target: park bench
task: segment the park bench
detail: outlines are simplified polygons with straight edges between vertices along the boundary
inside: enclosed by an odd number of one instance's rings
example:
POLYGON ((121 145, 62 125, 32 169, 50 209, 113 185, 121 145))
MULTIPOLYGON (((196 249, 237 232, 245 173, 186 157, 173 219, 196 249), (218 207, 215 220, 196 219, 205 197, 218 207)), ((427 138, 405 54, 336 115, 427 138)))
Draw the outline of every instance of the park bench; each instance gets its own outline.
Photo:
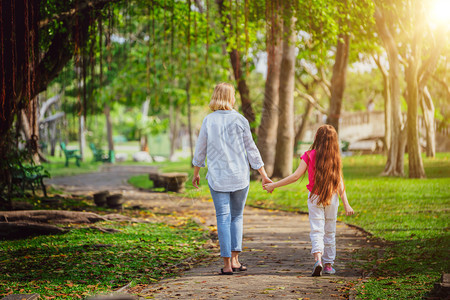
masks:
POLYGON ((98 149, 95 145, 94 143, 90 143, 89 146, 92 151, 93 155, 93 161, 96 162, 100 161, 103 162, 109 162, 110 160, 110 158, 106 155, 102 149, 98 149))
POLYGON ((69 150, 66 148, 66 144, 63 142, 61 142, 60 145, 61 148, 64 153, 66 159, 65 164, 66 167, 70 166, 69 165, 69 161, 71 158, 75 158, 77 167, 80 167, 80 164, 81 156, 75 153, 79 150, 69 150))
POLYGON ((21 194, 24 194, 25 189, 28 188, 32 189, 34 196, 35 192, 35 189, 41 187, 45 197, 47 198, 46 187, 43 181, 45 177, 49 179, 50 175, 41 165, 30 165, 24 166, 19 161, 18 165, 10 165, 11 173, 11 177, 13 184, 19 186, 21 194))
POLYGON ((184 191, 185 187, 185 182, 187 181, 188 175, 187 173, 163 173, 155 172, 149 174, 149 179, 153 181, 154 185, 154 188, 163 188, 167 191, 171 191, 180 193, 184 191))

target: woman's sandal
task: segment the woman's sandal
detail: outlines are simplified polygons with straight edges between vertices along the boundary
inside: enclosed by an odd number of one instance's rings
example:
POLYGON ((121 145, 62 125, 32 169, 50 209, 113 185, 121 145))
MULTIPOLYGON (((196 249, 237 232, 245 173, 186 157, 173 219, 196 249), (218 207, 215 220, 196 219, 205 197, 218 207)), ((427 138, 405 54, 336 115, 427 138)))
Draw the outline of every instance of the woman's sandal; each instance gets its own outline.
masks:
POLYGON ((238 268, 232 268, 233 272, 240 272, 247 271, 247 269, 246 265, 241 263, 241 266, 238 268))
POLYGON ((220 275, 233 275, 233 272, 224 272, 222 267, 220 275))

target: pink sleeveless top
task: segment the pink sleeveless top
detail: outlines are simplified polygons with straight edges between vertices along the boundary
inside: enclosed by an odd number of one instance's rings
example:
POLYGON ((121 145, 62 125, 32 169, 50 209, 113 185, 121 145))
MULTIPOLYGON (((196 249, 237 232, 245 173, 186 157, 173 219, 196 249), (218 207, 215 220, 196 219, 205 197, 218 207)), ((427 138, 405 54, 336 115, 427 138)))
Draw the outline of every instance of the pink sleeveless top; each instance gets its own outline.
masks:
POLYGON ((302 161, 303 159, 307 165, 308 174, 308 178, 309 182, 306 186, 311 193, 314 186, 315 180, 315 168, 316 154, 316 150, 314 149, 304 153, 301 157, 302 161))

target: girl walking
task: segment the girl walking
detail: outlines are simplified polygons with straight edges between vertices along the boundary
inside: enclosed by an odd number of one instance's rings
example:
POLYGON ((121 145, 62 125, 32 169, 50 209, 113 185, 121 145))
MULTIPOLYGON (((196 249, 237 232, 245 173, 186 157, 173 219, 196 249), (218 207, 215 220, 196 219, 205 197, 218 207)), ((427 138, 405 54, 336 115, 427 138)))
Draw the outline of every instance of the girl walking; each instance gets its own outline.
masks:
POLYGON ((309 182, 306 187, 309 191, 308 200, 308 206, 310 226, 311 230, 310 235, 312 246, 311 252, 314 256, 315 262, 313 269, 312 276, 320 276, 323 270, 323 274, 334 274, 335 270, 333 266, 336 254, 335 238, 337 213, 339 204, 338 195, 339 194, 343 203, 346 215, 352 215, 354 212, 347 199, 342 176, 342 165, 340 157, 339 147, 337 134, 333 126, 327 125, 322 125, 317 131, 311 148, 301 156, 301 161, 299 166, 293 174, 277 182, 265 184, 263 188, 272 193, 275 188, 290 184, 298 180, 307 170, 309 182))
POLYGON ((243 212, 248 192, 250 179, 249 164, 254 169, 258 170, 262 177, 262 185, 272 182, 267 176, 260 154, 253 140, 248 121, 240 114, 233 109, 235 102, 235 91, 232 85, 227 83, 220 83, 215 88, 209 106, 213 112, 204 118, 196 145, 195 154, 192 162, 195 167, 192 182, 194 187, 198 188, 200 178, 199 173, 200 168, 205 166, 205 160, 207 156, 208 169, 207 178, 216 213, 218 235, 221 255, 224 261, 224 266, 219 274, 226 275, 231 275, 235 272, 246 271, 247 267, 239 262, 239 254, 242 250, 243 222, 243 212))

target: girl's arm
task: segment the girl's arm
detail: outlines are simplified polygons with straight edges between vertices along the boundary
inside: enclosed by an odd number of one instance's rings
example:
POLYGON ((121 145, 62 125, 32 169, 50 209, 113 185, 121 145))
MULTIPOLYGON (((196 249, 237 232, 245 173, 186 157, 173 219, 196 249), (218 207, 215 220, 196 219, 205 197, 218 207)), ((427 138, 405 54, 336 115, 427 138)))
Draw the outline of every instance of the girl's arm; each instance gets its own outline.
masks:
POLYGON ((296 181, 306 172, 307 166, 307 165, 304 160, 301 160, 299 167, 298 167, 294 173, 283 179, 277 182, 264 185, 264 189, 268 191, 270 193, 272 193, 274 189, 283 186, 290 184, 296 181))
POLYGON ((354 210, 352 208, 349 204, 346 194, 344 186, 343 179, 341 179, 341 182, 339 190, 339 194, 343 203, 345 211, 347 216, 353 215, 354 214, 354 210))

